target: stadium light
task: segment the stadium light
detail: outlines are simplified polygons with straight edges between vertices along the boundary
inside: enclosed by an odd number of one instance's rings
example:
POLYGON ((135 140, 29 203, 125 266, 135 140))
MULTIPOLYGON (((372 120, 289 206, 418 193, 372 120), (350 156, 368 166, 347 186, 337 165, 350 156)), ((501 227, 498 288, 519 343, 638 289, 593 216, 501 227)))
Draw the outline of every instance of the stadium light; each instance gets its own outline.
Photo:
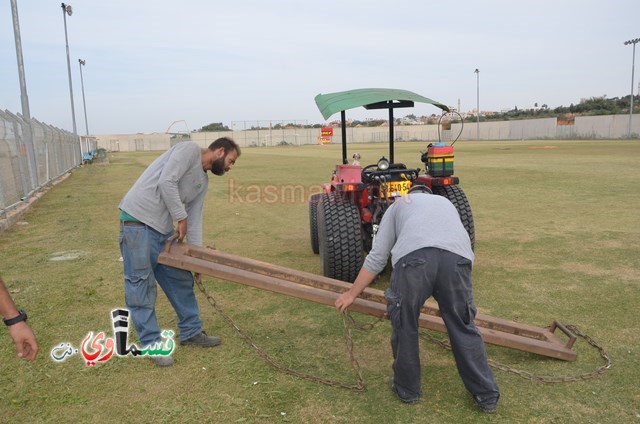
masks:
POLYGON ((85 119, 86 135, 89 136, 88 124, 86 106, 85 94, 84 90, 83 75, 82 69, 86 64, 86 62, 82 59, 78 59, 80 71, 81 80, 81 84, 83 103, 84 115, 85 119))
MULTIPOLYGON (((76 124, 74 102, 73 96, 72 81, 70 60, 69 51, 69 46, 68 42, 67 29, 66 19, 67 13, 70 17, 73 11, 71 6, 64 3, 61 4, 63 15, 65 35, 66 50, 68 73, 69 87, 72 117, 73 129, 74 135, 77 135, 77 131, 76 124)), ((81 148, 82 151, 82 145, 81 148)))
POLYGON ((479 75, 480 71, 477 67, 474 72, 477 76, 477 140, 480 140, 479 135, 479 116, 480 112, 479 105, 479 75))
POLYGON ((631 77, 631 83, 630 106, 629 119, 628 130, 628 137, 631 138, 632 124, 633 107, 634 91, 634 75, 635 53, 635 48, 637 43, 640 42, 640 38, 636 38, 636 39, 625 41, 624 44, 625 45, 633 44, 632 68, 631 77))

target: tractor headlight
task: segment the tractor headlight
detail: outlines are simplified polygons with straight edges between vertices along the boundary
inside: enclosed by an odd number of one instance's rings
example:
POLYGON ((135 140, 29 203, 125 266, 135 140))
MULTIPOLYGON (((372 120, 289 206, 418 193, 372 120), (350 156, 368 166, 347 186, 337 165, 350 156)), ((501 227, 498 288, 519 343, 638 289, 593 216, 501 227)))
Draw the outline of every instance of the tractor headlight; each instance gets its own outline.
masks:
POLYGON ((390 162, 389 164, 389 160, 384 157, 383 157, 378 161, 377 166, 378 170, 385 171, 389 168, 390 162))

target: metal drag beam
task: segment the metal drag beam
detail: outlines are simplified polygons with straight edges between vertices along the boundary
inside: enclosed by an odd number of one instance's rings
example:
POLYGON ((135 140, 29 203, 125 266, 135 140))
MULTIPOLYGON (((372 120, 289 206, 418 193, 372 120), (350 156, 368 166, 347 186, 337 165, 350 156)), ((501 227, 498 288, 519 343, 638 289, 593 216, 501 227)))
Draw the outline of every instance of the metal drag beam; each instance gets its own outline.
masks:
MULTIPOLYGON (((262 289, 271 291, 332 306, 339 295, 350 288, 352 284, 243 257, 184 243, 169 244, 166 249, 159 257, 159 263, 262 289)), ((572 349, 576 337, 559 323, 554 321, 549 329, 532 326, 489 316, 481 313, 476 316, 475 323, 487 343, 534 353, 562 360, 573 361, 577 360, 577 355, 572 349), (566 344, 554 333, 556 327, 565 333, 569 339, 566 344)), ((379 317, 386 317, 386 300, 381 290, 366 288, 350 307, 351 310, 379 317)), ((418 320, 420 327, 446 333, 446 328, 436 304, 426 303, 418 320)))

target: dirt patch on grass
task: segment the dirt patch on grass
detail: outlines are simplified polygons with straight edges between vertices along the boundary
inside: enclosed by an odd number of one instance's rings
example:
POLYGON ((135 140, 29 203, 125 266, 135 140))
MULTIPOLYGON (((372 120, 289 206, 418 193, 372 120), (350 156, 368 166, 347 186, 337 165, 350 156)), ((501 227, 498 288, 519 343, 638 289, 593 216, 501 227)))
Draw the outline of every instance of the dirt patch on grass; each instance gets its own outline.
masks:
POLYGON ((87 255, 87 253, 83 251, 79 250, 72 250, 70 251, 55 252, 49 255, 48 260, 52 262, 65 261, 78 259, 87 255))
POLYGON ((578 273, 584 274, 591 277, 598 277, 610 279, 612 275, 613 275, 622 280, 629 281, 637 281, 640 277, 637 270, 627 267, 617 267, 613 270, 600 268, 593 264, 567 262, 560 265, 561 270, 571 274, 578 273))

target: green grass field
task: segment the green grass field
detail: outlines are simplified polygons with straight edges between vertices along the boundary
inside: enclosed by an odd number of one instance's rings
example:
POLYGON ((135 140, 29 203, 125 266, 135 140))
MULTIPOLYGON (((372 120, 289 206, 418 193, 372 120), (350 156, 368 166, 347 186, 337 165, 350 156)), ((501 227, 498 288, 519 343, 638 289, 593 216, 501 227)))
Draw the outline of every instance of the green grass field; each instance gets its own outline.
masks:
MULTIPOLYGON (((640 299, 640 144, 636 141, 542 141, 516 142, 457 142, 455 168, 472 207, 476 226, 474 289, 479 310, 493 316, 543 327, 555 320, 576 325, 603 346, 611 357, 614 367, 593 380, 554 384, 526 380, 511 372, 494 370, 503 395, 497 414, 488 416, 475 409, 459 378, 450 352, 423 340, 423 400, 411 406, 400 403, 388 388, 391 360, 388 321, 367 332, 354 330, 353 339, 368 391, 358 393, 288 376, 265 363, 197 293, 207 332, 223 337, 223 345, 214 349, 176 348, 174 367, 157 369, 147 358, 118 357, 89 368, 78 354, 58 364, 48 354, 63 341, 78 347, 89 331, 111 332, 110 310, 124 306, 122 264, 119 260, 117 206, 124 193, 159 152, 109 154, 109 166, 85 166, 47 193, 23 219, 0 236, 0 271, 16 302, 27 310, 41 349, 36 363, 18 360, 6 329, 0 331, 0 422, 46 422, 116 420, 123 422, 295 422, 365 423, 380 422, 640 423, 640 341, 637 304, 640 299), (52 262, 56 256, 74 253, 77 259, 52 262)), ((245 149, 234 170, 224 177, 211 177, 205 209, 204 241, 224 251, 319 274, 319 260, 309 245, 308 208, 305 198, 328 180, 340 156, 339 145, 245 149)), ((288 367, 351 384, 357 382, 344 343, 341 318, 333 308, 206 277, 205 285, 221 306, 254 341, 288 367)), ((495 346, 487 346, 491 359, 539 375, 562 376, 588 373, 604 363, 596 351, 581 339, 575 345, 578 361, 570 363, 495 346)), ((417 167, 423 143, 396 143, 396 161, 417 167)), ((374 163, 388 150, 384 143, 349 146, 362 154, 362 164, 374 163)), ((176 317, 161 291, 156 305, 161 328, 175 329, 176 317)), ((353 314, 361 324, 374 318, 353 314)), ((374 286, 383 289, 388 280, 384 276, 374 286)))

